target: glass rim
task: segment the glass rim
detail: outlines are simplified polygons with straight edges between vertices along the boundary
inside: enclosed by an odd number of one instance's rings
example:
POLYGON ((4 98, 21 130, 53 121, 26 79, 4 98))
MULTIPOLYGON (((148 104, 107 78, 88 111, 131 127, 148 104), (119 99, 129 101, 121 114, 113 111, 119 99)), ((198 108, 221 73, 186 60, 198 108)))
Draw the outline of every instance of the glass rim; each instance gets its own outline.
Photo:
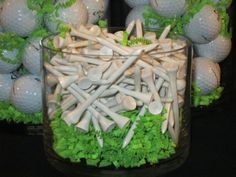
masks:
MULTIPOLYGON (((112 56, 116 58, 120 58, 132 56, 136 56, 134 55, 129 54, 127 55, 116 55, 118 56, 110 55, 100 55, 86 54, 76 53, 64 51, 54 49, 49 47, 45 44, 47 40, 59 34, 50 34, 50 35, 43 37, 40 41, 40 47, 43 49, 49 50, 54 52, 57 53, 63 53, 63 54, 79 56, 88 57, 107 56, 107 57, 112 56)), ((166 39, 171 39, 176 41, 179 40, 186 43, 185 44, 183 47, 181 47, 176 49, 172 49, 167 51, 158 51, 150 55, 151 56, 157 54, 163 54, 174 53, 180 51, 184 49, 187 49, 190 45, 191 47, 191 43, 188 38, 182 35, 177 35, 173 37, 175 38, 168 38, 166 39)), ((142 46, 146 46, 148 45, 144 45, 142 46)), ((111 27, 114 28, 116 27, 111 27)), ((121 29, 120 27, 119 29, 121 29)), ((131 46, 130 48, 132 48, 131 46)))

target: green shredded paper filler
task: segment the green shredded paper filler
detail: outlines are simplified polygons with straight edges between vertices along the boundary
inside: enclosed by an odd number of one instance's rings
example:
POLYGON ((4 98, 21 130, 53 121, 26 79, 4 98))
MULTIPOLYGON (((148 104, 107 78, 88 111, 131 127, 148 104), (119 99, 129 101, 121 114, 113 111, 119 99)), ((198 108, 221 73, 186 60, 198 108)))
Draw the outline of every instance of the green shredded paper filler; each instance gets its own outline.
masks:
POLYGON ((48 13, 52 12, 54 8, 53 4, 53 0, 27 0, 27 5, 30 10, 38 12, 37 13, 38 17, 42 18, 46 13, 48 13))
POLYGON ((230 19, 228 14, 226 10, 226 8, 218 8, 218 12, 220 17, 221 23, 221 29, 220 34, 225 37, 230 38, 232 38, 232 29, 229 24, 230 24, 230 19))
POLYGON ((206 95, 202 95, 202 91, 201 90, 196 84, 192 84, 193 96, 193 106, 195 107, 204 106, 208 106, 220 98, 224 89, 223 87, 219 87, 217 88, 212 92, 206 95))
POLYGON ((48 36, 49 34, 48 30, 42 27, 38 29, 37 29, 31 33, 29 37, 27 38, 31 38, 44 37, 48 36))
POLYGON ((4 33, 1 33, 0 36, 0 60, 1 60, 8 63, 12 64, 16 64, 21 62, 22 56, 24 51, 25 41, 25 40, 14 33, 8 32, 4 33), (3 55, 4 51, 12 51, 14 50, 18 50, 16 57, 16 59, 14 60, 3 55))
POLYGON ((152 43, 151 40, 150 40, 143 38, 136 38, 134 39, 133 39, 129 41, 128 42, 128 46, 145 45, 148 45, 152 43))
MULTIPOLYGON (((162 159, 166 159, 175 153, 175 144, 167 133, 163 134, 161 132, 161 126, 164 119, 163 115, 154 115, 147 113, 141 118, 135 130, 135 134, 130 143, 126 148, 122 148, 123 141, 130 127, 130 126, 123 129, 116 128, 110 132, 100 132, 102 137, 104 140, 104 146, 101 148, 98 143, 96 137, 97 132, 90 125, 90 132, 86 133, 80 132, 74 125, 68 126, 61 118, 62 111, 58 109, 54 116, 54 118, 51 123, 51 127, 53 132, 54 143, 53 148, 60 156, 73 162, 80 162, 85 159, 87 165, 99 167, 115 166, 116 168, 123 167, 127 168, 138 167, 145 164, 157 164, 162 159)), ((138 110, 122 113, 122 115, 130 118, 132 123, 138 114, 138 110)))
POLYGON ((101 28, 107 28, 108 26, 108 22, 105 18, 104 20, 99 20, 98 22, 98 26, 101 28))
POLYGON ((5 102, 0 102, 0 120, 5 120, 9 122, 21 123, 28 124, 33 124, 37 125, 38 124, 42 124, 42 115, 41 111, 40 113, 29 114, 23 113, 19 111, 13 106, 9 103, 5 102))
POLYGON ((65 24, 62 22, 60 22, 57 27, 58 31, 59 31, 59 35, 64 38, 65 38, 67 33, 70 32, 71 28, 69 25, 65 24))
POLYGON ((126 30, 125 32, 124 30, 123 35, 123 37, 121 43, 121 45, 126 46, 135 46, 142 45, 140 46, 144 45, 148 45, 152 43, 152 41, 148 39, 137 37, 133 39, 129 40, 129 35, 126 30))

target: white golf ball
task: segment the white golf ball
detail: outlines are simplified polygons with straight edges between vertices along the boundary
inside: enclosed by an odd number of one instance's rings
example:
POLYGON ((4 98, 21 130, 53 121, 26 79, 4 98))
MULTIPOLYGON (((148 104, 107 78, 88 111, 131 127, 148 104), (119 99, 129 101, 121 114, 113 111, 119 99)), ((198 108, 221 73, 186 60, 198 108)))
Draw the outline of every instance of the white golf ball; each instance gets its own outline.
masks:
POLYGON ((106 10, 105 7, 106 9, 105 4, 106 6, 105 1, 106 0, 83 0, 84 3, 88 11, 88 22, 89 24, 93 24, 97 22, 98 22, 98 20, 103 18, 105 14, 106 10))
POLYGON ((24 67, 31 73, 39 76, 40 74, 41 60, 40 51, 40 47, 39 43, 41 39, 42 38, 33 38, 29 40, 25 47, 23 58, 22 62, 23 62, 24 67))
POLYGON ((216 39, 207 44, 198 44, 194 45, 195 50, 196 54, 200 57, 206 57, 212 60, 213 61, 218 63, 224 60, 229 54, 231 50, 232 43, 230 38, 227 38, 221 35, 219 35, 216 39))
POLYGON ((220 85, 220 74, 221 74, 219 65, 208 59, 209 58, 198 57, 193 60, 193 81, 200 89, 201 87, 202 95, 205 95, 209 93, 210 93, 220 85))
POLYGON ((126 4, 132 8, 133 8, 140 5, 148 5, 149 4, 149 0, 125 0, 126 4))
POLYGON ((14 75, 10 74, 0 74, 0 101, 5 101, 9 102, 10 101, 11 89, 13 85, 14 81, 16 77, 14 75))
POLYGON ((41 83, 39 77, 32 75, 26 75, 19 78, 15 81, 11 91, 11 101, 16 108, 20 111, 26 113, 33 113, 40 112, 42 108, 42 102, 41 83))
POLYGON ((194 43, 198 43, 202 44, 204 43, 208 43, 216 38, 220 32, 221 24, 220 20, 219 15, 215 9, 211 6, 210 5, 206 5, 196 14, 195 14, 188 24, 184 27, 185 32, 186 36, 190 38, 194 43))
POLYGON ((159 15, 170 18, 175 17, 181 16, 186 10, 186 1, 184 0, 150 0, 150 3, 151 5, 156 11, 159 15))
MULTIPOLYGON (((75 27, 76 29, 79 25, 84 24, 86 24, 88 20, 88 13, 87 9, 82 0, 76 0, 76 2, 74 4, 67 8, 59 8, 58 12, 59 16, 58 17, 54 14, 55 12, 51 14, 47 14, 45 17, 45 22, 48 29, 53 33, 54 33, 58 32, 57 25, 58 27, 58 22, 56 22, 57 20, 61 21, 66 24, 69 24, 75 27)), ((62 3, 66 0, 58 0, 57 3, 62 3)))
MULTIPOLYGON (((4 60, 0 57, 0 73, 2 74, 6 74, 16 70, 21 64, 20 60, 19 62, 18 60, 16 64, 14 64, 8 63, 8 62, 4 60)), ((7 58, 13 61, 16 61, 17 59, 18 49, 13 49, 12 51, 4 50, 3 49, 2 55, 7 58)))
MULTIPOLYGON (((144 5, 141 5, 134 7, 129 13, 126 18, 126 22, 125 23, 127 27, 131 21, 132 22, 134 20, 140 19, 143 24, 145 24, 145 20, 144 19, 143 14, 145 10, 146 7, 148 7, 144 5)), ((159 29, 159 27, 158 23, 156 19, 150 19, 152 23, 148 26, 149 28, 158 29, 159 29)))
POLYGON ((13 32, 23 37, 27 36, 37 28, 40 26, 40 20, 37 16, 36 12, 31 10, 27 7, 27 0, 5 0, 4 2, 2 11, 1 16, 1 22, 4 29, 9 32, 13 32))

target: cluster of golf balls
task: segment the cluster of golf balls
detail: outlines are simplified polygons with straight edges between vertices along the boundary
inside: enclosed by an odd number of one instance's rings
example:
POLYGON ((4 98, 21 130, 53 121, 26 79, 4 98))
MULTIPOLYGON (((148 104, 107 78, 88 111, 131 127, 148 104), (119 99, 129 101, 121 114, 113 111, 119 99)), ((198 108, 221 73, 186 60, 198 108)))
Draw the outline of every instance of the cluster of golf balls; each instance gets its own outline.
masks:
POLYGON ((0 35, 9 32, 14 33, 20 37, 27 40, 22 57, 19 61, 13 64, 2 59, 1 56, 6 57, 13 61, 16 61, 19 51, 18 49, 8 50, 2 50, 0 57, 0 101, 9 102, 13 105, 20 111, 24 113, 33 113, 40 112, 42 108, 41 91, 41 83, 40 72, 41 68, 40 47, 39 43, 42 37, 30 37, 33 32, 38 29, 43 27, 46 28, 49 33, 53 33, 58 32, 58 22, 61 22, 72 25, 77 28, 80 24, 96 23, 105 16, 108 6, 109 0, 76 0, 70 7, 62 7, 70 0, 58 0, 54 1, 54 7, 59 7, 58 9, 54 9, 51 13, 48 13, 43 16, 39 16, 36 11, 32 10, 28 7, 27 0, 0 0, 0 35), (19 68, 26 68, 27 72, 23 74, 19 74, 19 68), (54 15, 57 18, 53 19, 54 15))
POLYGON ((220 77, 221 71, 220 67, 218 63, 222 62, 229 55, 231 48, 231 38, 223 36, 220 32, 221 28, 221 19, 220 15, 214 7, 210 5, 205 5, 199 12, 195 14, 188 24, 185 27, 185 33, 192 41, 194 45, 195 57, 193 61, 194 65, 193 80, 196 84, 201 90, 203 95, 209 94, 218 87, 220 86, 220 77))
MULTIPOLYGON (((231 48, 231 38, 223 36, 220 32, 221 30, 221 20, 220 15, 215 7, 206 4, 192 17, 188 23, 184 25, 183 29, 184 33, 192 42, 194 46, 195 56, 193 63, 194 63, 193 73, 194 75, 193 80, 196 84, 201 90, 203 95, 209 94, 220 85, 220 75, 221 71, 218 63, 222 62, 229 55, 231 48)), ((126 3, 132 8, 128 15, 126 19, 126 26, 133 20, 140 19, 145 25, 145 21, 143 16, 146 6, 154 9, 157 14, 165 18, 173 18, 173 20, 178 17, 183 17, 188 10, 188 0, 125 0, 126 3)), ((149 25, 149 27, 158 29, 160 27, 155 19, 148 19, 153 21, 155 25, 149 25)), ((221 3, 221 0, 212 0, 212 2, 217 3, 221 3)), ((230 5, 228 3, 225 9, 230 5)))

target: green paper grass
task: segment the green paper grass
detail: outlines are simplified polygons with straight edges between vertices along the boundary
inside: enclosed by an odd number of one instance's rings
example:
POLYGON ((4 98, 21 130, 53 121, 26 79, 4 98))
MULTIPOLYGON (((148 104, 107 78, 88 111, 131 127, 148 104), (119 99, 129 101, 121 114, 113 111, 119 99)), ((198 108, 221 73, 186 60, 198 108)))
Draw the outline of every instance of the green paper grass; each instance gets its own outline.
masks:
POLYGON ((4 33, 1 33, 0 36, 0 60, 1 60, 8 63, 12 64, 16 64, 21 62, 24 50, 25 42, 25 40, 19 36, 14 33, 8 32, 4 33), (12 51, 17 48, 18 52, 16 56, 16 60, 13 60, 3 55, 3 51, 12 51))
POLYGON ((224 89, 223 87, 219 87, 217 88, 212 92, 206 95, 202 95, 202 92, 200 88, 195 84, 192 85, 193 91, 193 106, 195 107, 204 106, 208 106, 220 98, 224 89))
POLYGON ((9 122, 21 123, 28 124, 33 124, 37 125, 38 124, 42 124, 42 113, 27 114, 25 113, 19 112, 15 107, 8 103, 4 102, 0 102, 0 120, 5 120, 9 122))
POLYGON ((226 10, 226 8, 218 8, 218 12, 220 17, 221 23, 221 29, 220 34, 225 37, 228 38, 232 38, 232 28, 230 26, 230 18, 226 10))
POLYGON ((43 18, 46 13, 48 13, 52 12, 54 8, 53 4, 53 0, 27 0, 27 5, 28 9, 29 9, 35 13, 36 11, 37 18, 39 22, 41 27, 42 27, 43 18))
POLYGON ((152 41, 148 39, 142 38, 144 37, 140 38, 136 37, 136 38, 129 40, 129 35, 126 30, 125 32, 124 30, 123 35, 123 39, 122 37, 121 45, 125 46, 129 46, 144 45, 148 45, 152 43, 152 41))
POLYGON ((42 18, 46 13, 48 13, 52 12, 54 8, 53 5, 53 0, 27 0, 27 5, 30 10, 38 12, 37 13, 38 17, 42 18))
POLYGON ((59 22, 57 28, 59 32, 59 35, 64 38, 67 36, 65 35, 71 31, 71 27, 69 25, 62 23, 64 22, 59 22))
POLYGON ((133 39, 129 41, 128 42, 128 46, 145 45, 148 45, 152 43, 151 40, 143 38, 137 38, 139 37, 133 39))
POLYGON ((129 39, 129 35, 127 31, 124 31, 123 33, 123 37, 121 43, 121 45, 126 46, 128 46, 129 39))
MULTIPOLYGON (((61 110, 58 110, 55 115, 54 119, 51 123, 51 127, 53 131, 54 139, 54 143, 53 148, 60 156, 66 159, 70 159, 73 162, 81 162, 81 160, 86 160, 87 165, 99 167, 115 166, 116 168, 123 167, 127 168, 138 167, 145 164, 157 164, 162 159, 168 158, 175 153, 175 148, 176 146, 167 133, 162 135, 161 130, 161 126, 164 119, 162 115, 153 115, 148 113, 140 119, 138 126, 135 130, 135 134, 130 143, 126 148, 122 149, 122 143, 130 127, 122 129, 117 128, 108 133, 102 132, 100 133, 104 140, 104 148, 99 147, 96 137, 96 133, 92 126, 90 126, 90 133, 82 133, 74 125, 68 126, 61 118, 61 110)), ((135 111, 127 112, 121 114, 130 118, 132 123, 139 112, 136 109, 135 111)))
POLYGON ((38 29, 37 29, 30 34, 28 38, 42 38, 48 36, 49 34, 48 30, 42 27, 38 29))
POLYGON ((56 8, 55 6, 56 9, 63 8, 64 8, 64 9, 72 6, 77 0, 65 0, 64 2, 56 3, 56 8))
POLYGON ((98 26, 101 28, 107 28, 108 26, 108 22, 105 18, 105 20, 99 20, 98 22, 98 26))

